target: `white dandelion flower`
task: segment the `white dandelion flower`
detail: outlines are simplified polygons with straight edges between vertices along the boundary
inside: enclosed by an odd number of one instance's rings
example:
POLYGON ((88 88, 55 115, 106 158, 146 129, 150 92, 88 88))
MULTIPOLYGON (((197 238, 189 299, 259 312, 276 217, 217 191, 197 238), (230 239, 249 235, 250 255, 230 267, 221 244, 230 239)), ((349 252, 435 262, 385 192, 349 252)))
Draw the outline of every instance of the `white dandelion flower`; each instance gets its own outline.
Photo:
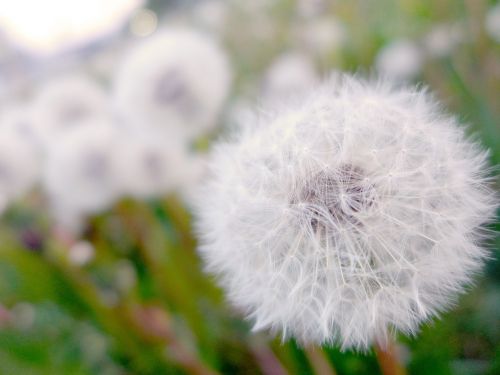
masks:
POLYGON ((173 132, 190 137, 196 137, 212 129, 216 124, 216 120, 229 89, 231 78, 230 68, 225 54, 215 41, 206 36, 187 29, 168 29, 156 34, 143 42, 130 52, 117 74, 114 87, 114 107, 119 116, 139 124, 164 127, 173 132))
POLYGON ((466 137, 454 119, 443 114, 426 92, 418 89, 396 88, 381 82, 358 81, 354 78, 345 77, 316 91, 299 105, 287 109, 270 120, 248 126, 231 141, 216 146, 210 167, 210 177, 197 201, 198 227, 202 242, 200 250, 211 271, 218 274, 230 300, 255 321, 255 328, 281 331, 284 337, 293 336, 305 343, 337 343, 343 348, 365 349, 375 341, 383 345, 394 330, 415 334, 420 324, 447 308, 479 268, 486 253, 479 245, 484 233, 482 225, 492 219, 496 202, 486 175, 487 152, 466 137))
POLYGON ((181 186, 188 173, 187 162, 187 152, 181 147, 182 143, 163 131, 155 131, 151 130, 147 132, 129 132, 122 143, 120 154, 120 174, 121 184, 124 194, 139 198, 147 198, 169 193, 181 186))
POLYGON ((103 88, 92 79, 82 74, 76 74, 54 78, 48 81, 40 90, 35 98, 34 109, 41 135, 46 143, 56 141, 59 136, 69 129, 82 124, 89 125, 93 120, 98 122, 109 113, 109 105, 107 95, 103 88))
POLYGON ((0 127, 0 212, 7 208, 8 204, 24 195, 34 186, 38 179, 40 171, 39 159, 36 148, 26 139, 12 129, 0 127))
POLYGON ((403 39, 399 39, 389 43, 381 49, 376 57, 375 65, 377 70, 381 75, 398 80, 409 80, 413 79, 421 72, 423 63, 423 54, 417 44, 410 40, 403 39))
POLYGON ((106 123, 94 123, 68 130, 62 138, 49 149, 43 177, 44 188, 50 201, 54 216, 57 222, 69 230, 78 231, 80 226, 87 215, 99 212, 109 207, 119 196, 120 191, 119 166, 119 151, 121 138, 117 129, 106 123))
POLYGON ((270 101, 285 101, 291 97, 301 96, 306 92, 316 85, 319 80, 313 61, 306 55, 299 52, 288 52, 278 57, 270 66, 265 75, 263 85, 264 97, 270 101))

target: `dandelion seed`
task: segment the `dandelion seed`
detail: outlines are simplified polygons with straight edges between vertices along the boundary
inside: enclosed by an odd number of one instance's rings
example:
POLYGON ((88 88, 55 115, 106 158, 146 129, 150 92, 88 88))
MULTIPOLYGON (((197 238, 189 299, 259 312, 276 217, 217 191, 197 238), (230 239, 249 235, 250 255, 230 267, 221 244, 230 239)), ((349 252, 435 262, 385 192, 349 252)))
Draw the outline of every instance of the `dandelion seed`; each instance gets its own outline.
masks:
POLYGON ((496 203, 487 175, 487 152, 467 138, 455 119, 444 114, 429 93, 419 89, 394 87, 386 83, 359 80, 352 77, 343 77, 318 89, 301 103, 261 121, 244 127, 230 141, 217 145, 210 163, 210 178, 202 190, 197 203, 198 229, 201 239, 200 249, 209 270, 219 275, 221 285, 227 290, 228 298, 254 321, 254 328, 281 332, 284 337, 294 336, 304 343, 336 343, 343 349, 354 348, 365 350, 374 342, 383 345, 395 330, 414 335, 421 323, 449 307, 479 269, 487 252, 479 245, 486 233, 483 225, 493 219, 496 203))

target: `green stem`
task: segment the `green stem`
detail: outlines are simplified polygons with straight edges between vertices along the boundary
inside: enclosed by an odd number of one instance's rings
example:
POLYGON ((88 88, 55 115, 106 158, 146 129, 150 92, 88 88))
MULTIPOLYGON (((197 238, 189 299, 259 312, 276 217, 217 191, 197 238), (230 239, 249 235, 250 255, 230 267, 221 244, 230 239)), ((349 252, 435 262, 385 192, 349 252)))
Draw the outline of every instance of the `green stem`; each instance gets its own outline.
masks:
POLYGON ((166 302, 169 308, 180 312, 187 318, 187 322, 197 339, 206 360, 211 363, 215 362, 213 352, 214 347, 205 317, 197 306, 195 296, 190 287, 190 279, 192 272, 183 267, 179 263, 180 256, 175 256, 178 252, 178 246, 171 237, 163 233, 160 239, 154 231, 158 224, 149 219, 147 212, 137 212, 122 205, 118 208, 128 230, 138 243, 138 251, 146 266, 157 290, 162 299, 166 302), (140 223, 133 221, 138 217, 142 219, 140 223), (164 260, 164 254, 168 254, 168 260, 164 260))
POLYGON ((115 309, 104 305, 97 289, 91 280, 78 268, 69 263, 63 255, 64 251, 55 248, 48 256, 49 262, 58 269, 94 314, 99 324, 115 338, 117 343, 122 346, 125 353, 134 360, 135 366, 142 371, 152 371, 152 360, 156 363, 161 363, 164 369, 172 367, 162 348, 167 345, 172 360, 190 373, 198 375, 214 375, 215 373, 200 361, 178 341, 167 324, 157 330, 165 332, 160 349, 157 344, 151 352, 151 356, 143 356, 144 350, 140 342, 149 336, 145 329, 150 321, 136 321, 135 326, 130 318, 132 309, 127 305, 115 309), (137 336, 144 339, 140 341, 137 336))
POLYGON ((396 348, 394 343, 390 342, 384 347, 377 344, 375 346, 375 350, 381 371, 383 375, 406 375, 406 371, 400 362, 396 354, 395 350, 396 348))
POLYGON ((125 328, 127 325, 123 324, 120 314, 114 311, 102 302, 101 297, 91 281, 78 269, 65 260, 60 250, 59 254, 54 251, 48 255, 48 262, 56 269, 60 272, 92 313, 100 326, 115 338, 115 342, 132 361, 135 367, 141 371, 147 371, 151 369, 151 357, 142 355, 143 351, 140 345, 136 342, 125 328))
POLYGON ((304 349, 311 366, 316 374, 325 375, 336 375, 336 372, 328 358, 325 354, 322 349, 315 346, 308 346, 304 349))
POLYGON ((192 233, 191 222, 191 216, 176 196, 171 196, 161 202, 155 202, 150 205, 155 216, 159 221, 166 235, 177 240, 178 247, 173 249, 172 254, 180 266, 190 274, 189 283, 193 292, 200 296, 207 297, 213 302, 220 303, 223 298, 220 289, 201 271, 202 265, 199 257, 196 251, 197 242, 192 233))
POLYGON ((249 348, 259 367, 261 371, 264 375, 285 375, 289 373, 282 364, 264 339, 257 337, 259 336, 254 336, 248 339, 248 344, 249 348))
POLYGON ((500 134, 495 120, 493 115, 485 103, 485 100, 471 91, 454 66, 450 59, 444 60, 444 65, 450 77, 451 82, 460 93, 465 101, 471 103, 470 110, 480 123, 481 123, 484 134, 483 138, 485 143, 492 149, 494 162, 499 164, 500 160, 500 134))

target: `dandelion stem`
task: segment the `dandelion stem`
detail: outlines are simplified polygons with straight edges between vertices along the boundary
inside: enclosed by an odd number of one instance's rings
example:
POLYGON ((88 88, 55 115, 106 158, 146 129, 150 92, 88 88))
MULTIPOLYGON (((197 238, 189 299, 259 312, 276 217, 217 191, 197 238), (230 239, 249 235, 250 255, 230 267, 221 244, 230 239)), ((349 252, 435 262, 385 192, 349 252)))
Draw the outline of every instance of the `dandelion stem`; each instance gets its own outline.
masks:
POLYGON ((171 196, 164 200, 150 204, 156 218, 162 223, 162 228, 167 232, 166 234, 172 236, 172 229, 175 233, 175 237, 182 249, 182 256, 175 258, 178 262, 191 276, 188 281, 192 284, 193 292, 203 292, 204 297, 208 297, 219 303, 222 297, 219 290, 200 272, 201 266, 201 262, 195 250, 197 242, 192 233, 191 218, 189 213, 176 196, 171 196), (166 228, 169 223, 173 228, 166 228))
POLYGON ((321 375, 337 375, 335 370, 322 349, 315 346, 308 346, 304 349, 311 366, 315 373, 321 375))
POLYGON ((142 337, 147 340, 153 340, 160 339, 166 345, 168 358, 182 366, 189 374, 202 375, 214 375, 217 373, 208 367, 194 354, 183 345, 177 338, 171 327, 171 320, 167 312, 162 309, 153 306, 147 307, 142 306, 128 310, 130 323, 138 329, 142 337))
MULTIPOLYGON (((144 225, 140 225, 135 220, 138 212, 130 212, 128 207, 124 205, 119 207, 120 216, 124 218, 124 223, 130 232, 138 243, 138 251, 154 282, 156 289, 160 296, 166 303, 166 307, 183 313, 191 329, 197 338, 198 344, 202 347, 204 355, 211 358, 206 358, 209 362, 213 361, 211 334, 209 328, 205 322, 205 318, 197 305, 189 284, 189 278, 185 275, 191 275, 191 270, 179 268, 178 259, 175 255, 177 243, 167 236, 162 236, 160 243, 154 234, 155 223, 149 221, 144 225), (159 245, 165 248, 160 250, 169 253, 169 260, 165 262, 158 250, 159 245)), ((147 219, 147 214, 140 215, 142 220, 147 219)))
POLYGON ((248 342, 249 348, 255 359, 261 371, 265 375, 284 375, 288 374, 288 372, 276 356, 265 340, 254 336, 249 339, 248 342))
POLYGON ((378 361, 382 374, 387 375, 406 375, 406 370, 401 364, 397 356, 395 350, 396 348, 393 342, 389 342, 386 347, 382 347, 378 344, 375 344, 375 350, 378 361))

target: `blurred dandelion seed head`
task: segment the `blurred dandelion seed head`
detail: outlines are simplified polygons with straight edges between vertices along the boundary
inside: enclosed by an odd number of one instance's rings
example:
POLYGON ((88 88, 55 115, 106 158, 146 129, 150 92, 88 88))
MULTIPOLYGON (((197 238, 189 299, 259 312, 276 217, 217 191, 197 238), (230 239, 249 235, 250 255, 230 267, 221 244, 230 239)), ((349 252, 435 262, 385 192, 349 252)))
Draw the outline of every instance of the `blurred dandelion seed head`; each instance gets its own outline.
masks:
POLYGON ((100 122, 102 118, 107 116, 109 112, 109 104, 107 96, 103 88, 98 84, 92 78, 82 74, 75 74, 58 77, 51 80, 40 89, 36 96, 34 106, 34 116, 36 117, 40 135, 45 143, 49 146, 53 141, 57 141, 58 137, 66 131, 78 126, 91 124, 93 121, 100 122))
POLYGON ((114 107, 125 118, 134 123, 166 128, 171 132, 188 138, 197 137, 213 128, 222 105, 228 93, 231 80, 231 74, 227 58, 216 42, 209 37, 192 30, 182 29, 166 29, 152 36, 128 54, 116 77, 114 87, 114 107))
POLYGON ((121 138, 116 128, 106 121, 102 120, 98 122, 92 122, 65 132, 60 141, 54 144, 48 151, 47 159, 44 167, 43 184, 51 202, 56 215, 63 225, 72 227, 80 216, 100 211, 112 204, 118 196, 120 190, 119 167, 120 161, 116 152, 121 138))

